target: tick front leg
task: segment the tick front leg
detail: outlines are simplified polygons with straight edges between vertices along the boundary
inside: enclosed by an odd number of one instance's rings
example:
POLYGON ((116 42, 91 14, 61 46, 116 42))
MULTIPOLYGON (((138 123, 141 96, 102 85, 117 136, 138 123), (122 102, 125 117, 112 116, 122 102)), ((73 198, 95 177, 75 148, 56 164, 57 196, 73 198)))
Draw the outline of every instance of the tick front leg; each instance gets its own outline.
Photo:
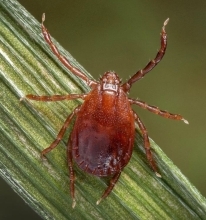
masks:
POLYGON ((161 33, 161 46, 155 58, 148 63, 144 68, 140 70, 135 74, 126 82, 122 85, 123 90, 126 92, 128 92, 130 89, 133 83, 134 83, 142 78, 156 66, 162 59, 165 53, 167 46, 167 34, 165 30, 165 26, 166 26, 169 20, 169 19, 170 18, 166 19, 163 25, 161 33))
POLYGON ((46 102, 49 101, 56 101, 69 100, 78 99, 78 98, 85 99, 83 98, 87 95, 83 94, 75 94, 63 95, 59 95, 45 96, 41 96, 29 94, 30 95, 26 95, 26 98, 31 100, 40 101, 46 102))
POLYGON ((102 196, 96 203, 97 205, 105 198, 109 195, 117 182, 120 176, 121 172, 121 171, 119 172, 113 176, 111 180, 110 181, 109 186, 107 188, 104 192, 102 196))
POLYGON ((169 111, 160 110, 158 107, 149 105, 148 104, 144 102, 139 100, 129 99, 129 100, 131 104, 135 104, 141 107, 141 108, 149 110, 151 112, 161 116, 165 118, 167 118, 177 120, 182 120, 184 123, 189 124, 189 122, 180 115, 178 114, 174 114, 167 112, 169 111))
POLYGON ((63 127, 62 127, 57 136, 57 137, 48 148, 44 149, 41 153, 41 155, 42 159, 45 155, 46 154, 48 153, 55 148, 62 139, 63 136, 73 117, 76 115, 79 110, 80 106, 76 107, 74 111, 70 114, 64 123, 63 127))
POLYGON ((146 156, 149 163, 151 167, 154 171, 157 176, 160 177, 162 176, 158 173, 158 170, 156 164, 156 163, 151 152, 150 144, 148 136, 148 132, 147 132, 146 128, 143 123, 140 119, 136 113, 134 113, 135 119, 141 131, 144 141, 144 147, 146 152, 146 156))

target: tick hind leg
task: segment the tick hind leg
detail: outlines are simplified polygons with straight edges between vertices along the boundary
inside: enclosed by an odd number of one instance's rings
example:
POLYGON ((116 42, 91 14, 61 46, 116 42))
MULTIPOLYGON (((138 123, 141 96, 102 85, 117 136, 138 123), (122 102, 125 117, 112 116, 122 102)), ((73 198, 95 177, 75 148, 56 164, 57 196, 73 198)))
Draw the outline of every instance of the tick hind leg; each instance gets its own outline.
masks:
POLYGON ((148 137, 148 133, 143 123, 140 119, 136 113, 134 113, 136 122, 137 122, 140 129, 141 130, 144 141, 144 147, 146 152, 146 156, 149 163, 151 167, 154 171, 157 176, 160 177, 161 177, 161 176, 158 171, 157 166, 152 154, 150 146, 150 142, 148 137))
POLYGON ((120 176, 121 172, 121 171, 117 173, 112 177, 112 179, 110 181, 109 185, 106 189, 101 197, 96 203, 97 205, 105 198, 109 195, 117 182, 120 176))
POLYGON ((41 157, 43 157, 57 146, 60 141, 61 141, 64 134, 72 119, 76 114, 78 112, 79 108, 79 105, 68 117, 64 123, 64 124, 58 134, 57 137, 48 148, 44 149, 41 153, 41 157))

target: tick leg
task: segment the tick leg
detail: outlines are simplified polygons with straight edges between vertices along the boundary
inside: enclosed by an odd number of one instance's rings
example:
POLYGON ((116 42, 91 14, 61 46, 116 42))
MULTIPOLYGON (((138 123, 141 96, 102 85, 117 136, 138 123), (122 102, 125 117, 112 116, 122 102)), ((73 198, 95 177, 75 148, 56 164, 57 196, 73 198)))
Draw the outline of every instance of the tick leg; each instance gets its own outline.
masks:
POLYGON ((105 198, 109 195, 114 187, 120 176, 121 172, 121 171, 117 173, 112 177, 112 179, 110 181, 109 186, 107 188, 104 192, 102 196, 96 203, 97 205, 105 198))
POLYGON ((147 159, 151 167, 154 171, 157 176, 160 177, 162 176, 158 173, 158 172, 155 160, 154 159, 151 152, 149 139, 148 137, 148 133, 143 123, 140 119, 136 113, 134 113, 135 119, 138 124, 139 127, 142 133, 142 134, 144 141, 144 146, 146 153, 147 159))
POLYGON ((173 114, 163 110, 160 110, 158 107, 149 105, 148 104, 144 102, 139 100, 129 99, 129 100, 131 104, 135 104, 141 107, 141 108, 149 110, 151 112, 161 116, 165 118, 167 118, 177 120, 182 120, 184 123, 189 124, 189 122, 180 115, 178 114, 173 114))
POLYGON ((45 14, 43 14, 42 17, 42 23, 41 25, 42 31, 44 38, 49 45, 54 54, 55 54, 65 67, 66 67, 75 75, 81 78, 90 86, 97 84, 96 82, 90 79, 82 72, 77 68, 71 65, 71 64, 67 59, 67 58, 60 54, 59 50, 57 49, 56 45, 54 45, 51 39, 50 35, 48 31, 45 27, 43 23, 44 23, 45 19, 45 14))
POLYGON ((42 159, 45 155, 46 154, 48 153, 56 147, 61 140, 64 134, 72 119, 76 114, 79 110, 80 106, 76 107, 74 111, 70 114, 64 123, 63 127, 62 127, 57 136, 57 137, 48 148, 44 149, 41 153, 41 155, 42 159))
POLYGON ((45 102, 50 101, 55 101, 70 100, 77 99, 79 98, 84 99, 85 95, 86 94, 75 94, 63 95, 59 95, 45 96, 41 96, 29 94, 30 95, 26 95, 26 98, 29 99, 37 101, 41 101, 45 102))
POLYGON ((134 83, 143 77, 144 77, 145 74, 149 72, 160 62, 164 55, 167 47, 167 35, 165 30, 165 26, 166 26, 169 20, 168 18, 164 23, 162 28, 161 35, 161 47, 158 52, 155 58, 148 63, 144 68, 140 70, 135 74, 125 83, 122 86, 125 92, 128 92, 130 89, 133 83, 134 83))

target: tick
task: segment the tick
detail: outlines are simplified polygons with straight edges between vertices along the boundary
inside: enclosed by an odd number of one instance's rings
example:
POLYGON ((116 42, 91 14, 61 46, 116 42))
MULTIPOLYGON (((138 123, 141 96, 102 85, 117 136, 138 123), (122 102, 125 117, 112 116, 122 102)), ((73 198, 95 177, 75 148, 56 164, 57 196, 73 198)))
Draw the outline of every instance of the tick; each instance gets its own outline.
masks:
POLYGON ((52 41, 49 33, 43 24, 45 20, 45 14, 43 14, 41 27, 44 38, 53 52, 62 63, 75 75, 84 80, 91 90, 88 94, 78 94, 58 95, 48 96, 26 95, 26 98, 37 101, 56 101, 80 99, 84 100, 83 104, 77 106, 67 118, 57 136, 50 146, 41 152, 41 156, 43 157, 58 145, 71 121, 76 116, 75 123, 67 144, 67 154, 70 182, 70 191, 72 199, 72 207, 76 205, 75 196, 73 161, 75 161, 82 170, 90 174, 101 177, 112 176, 108 186, 97 203, 98 205, 101 200, 107 197, 110 193, 118 180, 123 169, 129 162, 132 154, 135 135, 135 122, 137 123, 144 139, 144 145, 148 162, 150 166, 157 176, 161 177, 158 171, 156 163, 151 152, 148 133, 143 123, 137 114, 132 110, 131 105, 134 104, 139 106, 163 117, 178 120, 182 120, 188 125, 188 121, 178 114, 174 114, 161 110, 157 107, 149 105, 146 103, 137 99, 128 98, 128 94, 133 84, 142 78, 160 62, 165 53, 167 45, 167 35, 165 29, 169 19, 164 22, 161 32, 161 46, 155 58, 148 63, 144 68, 138 71, 126 82, 122 83, 118 75, 113 71, 106 71, 101 78, 97 81, 90 79, 79 69, 71 65, 69 61, 65 57, 60 54, 57 48, 52 41))

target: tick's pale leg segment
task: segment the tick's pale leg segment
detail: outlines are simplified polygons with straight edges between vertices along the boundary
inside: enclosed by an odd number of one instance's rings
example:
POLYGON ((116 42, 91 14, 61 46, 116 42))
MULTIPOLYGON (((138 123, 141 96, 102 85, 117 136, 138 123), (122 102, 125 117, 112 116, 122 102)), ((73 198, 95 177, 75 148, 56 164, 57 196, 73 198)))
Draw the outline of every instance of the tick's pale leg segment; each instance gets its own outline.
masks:
POLYGON ((72 147, 70 138, 69 137, 67 149, 68 165, 69 169, 70 181, 70 192, 72 199, 73 203, 72 201, 72 208, 74 208, 76 204, 75 196, 74 195, 75 191, 74 184, 75 177, 73 168, 72 155, 72 147))
POLYGON ((148 63, 145 68, 140 70, 134 75, 125 83, 122 86, 125 92, 129 91, 133 83, 134 83, 143 77, 144 77, 144 75, 150 71, 160 62, 164 55, 167 47, 167 35, 165 31, 165 27, 167 24, 169 20, 169 17, 164 23, 162 28, 161 35, 161 47, 158 52, 155 58, 148 63))
POLYGON ((151 112, 161 116, 165 118, 167 118, 177 120, 182 120, 184 123, 189 124, 189 122, 180 115, 178 114, 173 114, 163 110, 161 110, 157 107, 149 105, 148 104, 144 102, 139 100, 129 99, 129 100, 131 104, 135 104, 141 107, 141 108, 149 110, 151 112))
POLYGON ((121 172, 120 170, 120 172, 115 174, 110 181, 109 185, 105 191, 102 196, 96 203, 98 205, 102 200, 108 196, 114 187, 120 176, 121 172))
POLYGON ((43 14, 42 17, 42 23, 41 28, 42 26, 42 32, 44 36, 44 38, 49 45, 54 54, 55 54, 65 67, 66 67, 75 75, 81 78, 90 86, 97 84, 96 82, 88 78, 85 74, 75 67, 71 65, 69 61, 64 56, 60 54, 57 48, 53 43, 52 41, 49 33, 45 27, 43 23, 45 20, 45 14, 43 14))
POLYGON ((151 167, 154 171, 157 176, 160 177, 162 176, 158 173, 158 172, 155 160, 154 159, 151 152, 149 139, 148 137, 148 133, 143 123, 140 119, 136 113, 134 113, 136 122, 137 122, 140 129, 141 130, 144 141, 144 145, 146 153, 147 159, 151 167))
POLYGON ((45 155, 46 154, 48 153, 56 147, 61 140, 64 134, 72 119, 77 113, 79 110, 79 105, 68 117, 65 122, 63 126, 59 132, 57 136, 57 137, 48 148, 44 149, 41 153, 41 154, 42 159, 45 155))
POLYGON ((75 94, 63 95, 59 95, 45 96, 41 96, 29 94, 30 95, 26 95, 26 98, 37 101, 41 101, 45 102, 50 101, 56 101, 69 100, 78 99, 78 98, 85 99, 83 98, 87 95, 83 94, 75 94))

